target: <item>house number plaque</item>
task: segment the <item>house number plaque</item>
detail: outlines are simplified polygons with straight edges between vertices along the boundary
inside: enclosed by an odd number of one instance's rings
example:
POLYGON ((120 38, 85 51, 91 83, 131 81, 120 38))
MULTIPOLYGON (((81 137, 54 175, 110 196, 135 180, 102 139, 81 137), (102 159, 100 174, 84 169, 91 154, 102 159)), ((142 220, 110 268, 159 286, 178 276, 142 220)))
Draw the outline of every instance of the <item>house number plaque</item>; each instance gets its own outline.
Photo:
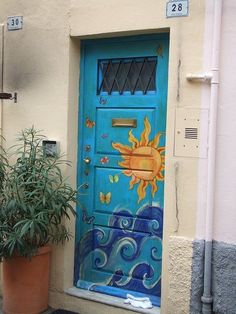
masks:
POLYGON ((8 31, 18 30, 23 28, 23 16, 12 16, 7 18, 7 25, 8 31))

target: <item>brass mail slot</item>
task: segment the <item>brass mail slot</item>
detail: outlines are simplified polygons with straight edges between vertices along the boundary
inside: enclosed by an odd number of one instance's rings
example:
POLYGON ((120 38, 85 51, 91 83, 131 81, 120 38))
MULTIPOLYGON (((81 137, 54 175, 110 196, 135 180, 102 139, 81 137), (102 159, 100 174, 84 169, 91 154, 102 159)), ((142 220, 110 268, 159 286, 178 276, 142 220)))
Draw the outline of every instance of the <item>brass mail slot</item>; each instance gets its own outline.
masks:
POLYGON ((116 118, 112 119, 112 127, 131 127, 136 128, 137 126, 137 119, 120 118, 116 118))

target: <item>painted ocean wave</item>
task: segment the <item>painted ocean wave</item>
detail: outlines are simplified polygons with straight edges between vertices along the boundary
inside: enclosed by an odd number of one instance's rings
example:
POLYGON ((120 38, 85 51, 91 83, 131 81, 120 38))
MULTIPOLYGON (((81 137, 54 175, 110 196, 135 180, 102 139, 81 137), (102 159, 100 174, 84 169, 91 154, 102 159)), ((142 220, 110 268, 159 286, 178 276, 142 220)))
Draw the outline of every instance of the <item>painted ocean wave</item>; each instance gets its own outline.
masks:
POLYGON ((163 213, 161 208, 148 206, 139 210, 135 217, 127 210, 121 210, 114 212, 109 221, 109 227, 95 226, 84 235, 76 247, 75 281, 76 286, 81 286, 81 282, 85 281, 90 282, 89 289, 93 290, 98 286, 100 291, 102 286, 126 290, 130 290, 153 295, 160 296, 161 290, 161 273, 162 239, 163 213))

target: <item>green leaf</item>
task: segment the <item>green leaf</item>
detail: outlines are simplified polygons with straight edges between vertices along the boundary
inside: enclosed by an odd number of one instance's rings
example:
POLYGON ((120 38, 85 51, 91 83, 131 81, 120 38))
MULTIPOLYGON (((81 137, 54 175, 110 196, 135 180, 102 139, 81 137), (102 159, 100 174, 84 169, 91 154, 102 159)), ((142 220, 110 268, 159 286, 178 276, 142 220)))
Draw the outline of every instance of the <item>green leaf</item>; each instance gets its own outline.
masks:
MULTIPOLYGON (((36 252, 38 247, 46 243, 50 240, 59 243, 70 239, 70 232, 62 224, 66 219, 70 219, 71 215, 76 215, 73 205, 78 203, 78 191, 72 188, 67 182, 67 178, 63 177, 62 167, 69 166, 72 164, 64 159, 64 155, 47 158, 45 155, 42 146, 42 140, 46 137, 37 130, 33 127, 21 131, 17 138, 17 142, 11 149, 9 155, 0 147, 0 164, 0 252, 0 259, 4 256, 11 256, 16 251, 22 256, 31 256, 36 252), (10 156, 14 156, 13 163, 8 162, 10 156)), ((112 177, 113 181, 117 179, 112 177)))

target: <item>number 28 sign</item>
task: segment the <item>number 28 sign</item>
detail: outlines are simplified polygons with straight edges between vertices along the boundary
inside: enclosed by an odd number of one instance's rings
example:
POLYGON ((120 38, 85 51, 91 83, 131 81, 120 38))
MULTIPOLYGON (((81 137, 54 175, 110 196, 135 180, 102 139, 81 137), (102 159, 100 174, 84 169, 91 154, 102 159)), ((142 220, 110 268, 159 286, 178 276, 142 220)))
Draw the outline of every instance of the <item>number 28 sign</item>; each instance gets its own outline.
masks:
POLYGON ((171 17, 175 17, 188 16, 189 1, 187 0, 181 0, 177 1, 173 0, 172 1, 168 1, 166 5, 166 16, 167 18, 171 17))

